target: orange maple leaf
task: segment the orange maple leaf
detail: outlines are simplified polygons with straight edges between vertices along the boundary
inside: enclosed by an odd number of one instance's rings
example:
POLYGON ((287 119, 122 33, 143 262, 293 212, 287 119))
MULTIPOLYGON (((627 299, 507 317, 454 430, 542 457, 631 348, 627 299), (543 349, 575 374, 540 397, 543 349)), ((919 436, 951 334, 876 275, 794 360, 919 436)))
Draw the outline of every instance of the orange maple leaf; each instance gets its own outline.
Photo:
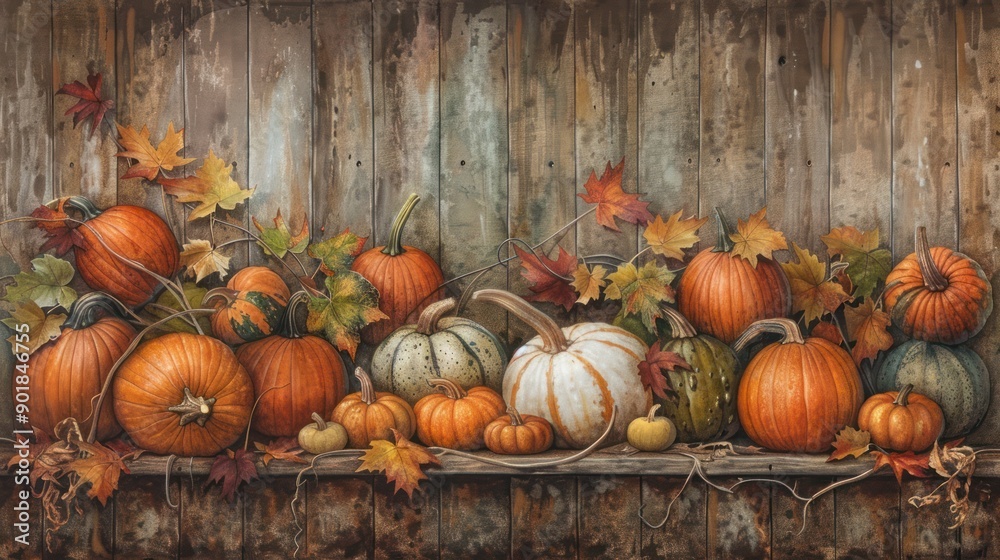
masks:
POLYGON ((781 263, 781 266, 787 276, 792 296, 793 312, 803 311, 807 324, 827 313, 832 313, 851 297, 845 292, 842 285, 827 275, 827 268, 815 255, 793 243, 792 248, 798 262, 781 263))
POLYGON ((76 459, 67 463, 64 467, 64 472, 75 472, 79 477, 75 487, 88 482, 91 486, 87 493, 89 497, 98 499, 102 505, 106 505, 107 500, 117 488, 121 472, 129 472, 119 454, 99 443, 89 443, 81 440, 75 442, 79 449, 88 455, 85 457, 76 459))
POLYGON ((738 232, 729 235, 734 244, 731 254, 748 260, 752 266, 756 268, 758 257, 771 258, 774 251, 787 249, 787 243, 783 234, 771 228, 766 218, 766 207, 751 215, 747 221, 738 220, 738 232))
POLYGON ((653 222, 648 225, 643 235, 653 252, 669 258, 684 260, 684 250, 693 246, 700 240, 696 234, 699 228, 707 222, 707 217, 699 219, 695 218, 680 219, 683 212, 679 211, 669 217, 665 223, 658 214, 653 222))
POLYGON ((889 466, 893 471, 899 484, 901 484, 904 472, 908 473, 912 476, 920 478, 926 478, 930 476, 930 468, 929 463, 930 453, 926 453, 918 455, 911 451, 904 453, 884 453, 880 451, 873 451, 876 461, 873 470, 878 471, 885 466, 889 466))
POLYGON ((813 326, 810 333, 812 337, 817 337, 826 339, 835 344, 840 345, 844 340, 841 332, 837 325, 829 321, 821 320, 813 326))
POLYGON ((593 269, 590 268, 585 264, 581 262, 573 273, 574 280, 571 284, 579 294, 577 302, 585 305, 591 301, 599 299, 600 295, 600 291, 607 283, 606 277, 607 271, 602 265, 595 265, 593 269))
POLYGON ((254 192, 256 188, 243 189, 231 177, 233 165, 227 165, 210 150, 202 165, 193 176, 171 179, 160 176, 158 182, 163 186, 166 193, 176 197, 179 202, 195 202, 200 204, 189 213, 188 222, 207 216, 220 208, 227 210, 234 210, 236 206, 249 198, 254 192))
POLYGON ((278 438, 266 444, 259 442, 254 443, 257 450, 263 453, 262 461, 265 466, 268 466, 270 461, 275 459, 298 463, 307 463, 307 461, 299 456, 304 450, 299 448, 297 438, 293 437, 278 438))
POLYGON ((121 178, 124 179, 140 177, 153 181, 162 170, 169 171, 192 162, 195 158, 184 158, 176 155, 184 146, 184 129, 175 132, 172 121, 164 138, 155 149, 149 140, 150 132, 145 125, 140 131, 136 131, 131 125, 127 127, 117 126, 123 151, 116 154, 117 157, 131 158, 136 161, 121 178))
POLYGON ((625 160, 623 156, 619 164, 613 168, 609 161, 603 174, 599 180, 593 170, 585 185, 586 194, 578 194, 586 203, 597 204, 596 219, 599 224, 613 231, 620 231, 615 222, 615 217, 634 224, 645 224, 654 218, 648 210, 649 202, 641 201, 638 194, 625 193, 621 186, 625 160))
POLYGON ((866 431, 861 431, 849 426, 839 431, 833 444, 834 450, 827 460, 827 462, 844 459, 849 456, 857 458, 865 454, 869 451, 870 439, 870 434, 866 431))
POLYGON ((889 350, 893 343, 893 339, 887 330, 890 323, 890 316, 882 310, 875 307, 875 301, 869 298, 856 307, 846 306, 844 312, 850 338, 857 341, 852 350, 852 356, 857 365, 861 364, 863 360, 868 359, 873 363, 879 351, 889 350))
POLYGON ((556 260, 550 259, 544 255, 540 255, 535 252, 530 252, 514 245, 515 252, 521 261, 522 275, 529 283, 529 289, 534 293, 525 299, 537 302, 548 302, 561 306, 568 312, 578 300, 571 281, 564 279, 573 275, 578 263, 577 258, 558 246, 558 256, 556 260))
POLYGON ((438 458, 423 447, 410 441, 393 428, 395 443, 384 440, 373 440, 369 448, 359 459, 362 463, 356 472, 368 471, 373 472, 383 472, 388 482, 395 482, 395 492, 402 490, 412 499, 412 492, 418 488, 420 481, 427 478, 422 469, 421 465, 440 465, 438 458))

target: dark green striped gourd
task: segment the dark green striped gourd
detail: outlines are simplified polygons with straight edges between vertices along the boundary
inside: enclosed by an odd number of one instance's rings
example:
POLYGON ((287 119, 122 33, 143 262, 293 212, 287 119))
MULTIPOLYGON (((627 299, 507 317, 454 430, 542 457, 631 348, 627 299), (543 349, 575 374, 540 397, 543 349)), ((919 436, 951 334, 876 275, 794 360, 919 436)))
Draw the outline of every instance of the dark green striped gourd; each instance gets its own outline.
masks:
POLYGON ((210 317, 214 336, 231 345, 236 345, 261 339, 272 334, 279 325, 290 296, 289 290, 279 275, 265 267, 249 267, 240 271, 229 280, 226 287, 215 288, 206 293, 203 301, 207 304, 215 298, 217 302, 221 298, 224 302, 214 304, 218 311, 210 317))
POLYGON ((376 348, 372 360, 372 381, 376 389, 398 395, 412 405, 425 395, 438 392, 428 381, 438 378, 448 379, 466 388, 477 386, 486 386, 499 392, 507 362, 507 355, 500 340, 484 327, 470 320, 457 317, 441 317, 455 306, 455 300, 450 298, 430 305, 420 314, 417 325, 405 325, 394 331, 376 348))

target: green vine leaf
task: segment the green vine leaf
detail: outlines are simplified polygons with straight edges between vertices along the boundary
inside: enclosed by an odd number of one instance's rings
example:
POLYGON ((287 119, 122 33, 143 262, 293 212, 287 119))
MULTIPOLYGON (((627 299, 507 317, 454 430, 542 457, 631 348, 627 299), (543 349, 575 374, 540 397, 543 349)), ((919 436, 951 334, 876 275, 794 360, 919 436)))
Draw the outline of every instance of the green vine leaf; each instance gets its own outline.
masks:
POLYGON ((892 266, 892 258, 890 250, 879 248, 879 229, 863 232, 851 226, 832 229, 828 235, 821 236, 821 240, 827 245, 829 257, 841 256, 848 264, 845 272, 855 286, 853 297, 858 298, 870 298, 879 283, 884 281, 892 266))
POLYGON ((75 272, 73 266, 67 261, 45 253, 40 257, 31 260, 32 271, 28 272, 19 272, 14 277, 15 283, 7 288, 5 299, 11 303, 22 303, 32 301, 43 308, 59 305, 66 309, 78 298, 75 290, 67 285, 72 281, 75 272))
POLYGON ((616 271, 608 275, 607 279, 610 283, 605 290, 606 297, 610 299, 621 300, 623 313, 639 315, 646 328, 653 333, 656 329, 655 319, 662 317, 661 305, 665 302, 673 303, 674 299, 674 290, 670 285, 675 275, 669 270, 651 261, 640 268, 631 263, 626 263, 618 267, 616 271))
POLYGON ((361 275, 353 271, 344 271, 332 276, 328 276, 324 282, 330 297, 310 297, 308 308, 307 328, 310 332, 321 334, 331 343, 339 349, 348 352, 353 359, 359 343, 361 329, 372 322, 389 318, 378 309, 379 295, 378 290, 361 275))
MULTIPOLYGON (((155 320, 163 319, 174 313, 178 312, 184 309, 171 290, 164 290, 155 302, 155 305, 147 305, 143 314, 152 316, 155 320)), ((203 307, 203 299, 208 290, 199 286, 193 282, 184 282, 182 286, 185 296, 193 308, 203 307)), ((190 323, 182 318, 178 317, 170 320, 162 325, 163 332, 176 332, 197 333, 190 323)), ((202 315, 196 319, 206 334, 212 334, 211 323, 208 316, 202 315)))
POLYGON ((348 227, 340 234, 332 238, 311 244, 307 248, 308 255, 321 261, 320 270, 327 275, 332 275, 349 269, 354 260, 361 252, 368 238, 352 233, 348 227))
POLYGON ((275 227, 271 228, 261 225, 254 216, 251 221, 260 233, 260 240, 258 244, 266 254, 282 258, 289 252, 299 254, 306 250, 309 243, 309 237, 307 217, 303 213, 303 220, 299 233, 292 235, 279 210, 273 220, 275 227))

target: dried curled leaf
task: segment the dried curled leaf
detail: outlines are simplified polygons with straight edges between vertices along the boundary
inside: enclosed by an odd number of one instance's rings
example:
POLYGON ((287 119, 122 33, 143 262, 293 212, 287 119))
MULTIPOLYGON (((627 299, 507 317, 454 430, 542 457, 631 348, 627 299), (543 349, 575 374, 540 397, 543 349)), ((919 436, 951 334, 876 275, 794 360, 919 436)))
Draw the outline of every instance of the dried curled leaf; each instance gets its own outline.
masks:
POLYGON ((216 250, 208 240, 192 240, 183 245, 183 249, 180 254, 180 264, 186 267, 185 276, 194 276, 197 283, 210 275, 218 273, 220 279, 224 279, 228 272, 230 261, 229 257, 216 250))
POLYGON ((774 251, 787 249, 787 243, 783 234, 770 226, 766 218, 766 207, 752 215, 745 223, 742 219, 738 220, 738 232, 729 235, 734 244, 731 254, 748 260, 753 267, 757 266, 758 257, 771 259, 774 251))
POLYGON ((113 450, 97 442, 89 443, 81 440, 74 442, 83 456, 70 461, 64 466, 63 471, 75 473, 78 477, 70 487, 70 493, 85 484, 89 484, 88 497, 98 499, 102 505, 106 505, 107 500, 117 488, 119 479, 122 472, 129 473, 121 456, 113 450))
POLYGON ((584 186, 587 194, 578 194, 586 203, 597 204, 596 215, 597 223, 613 231, 621 231, 615 222, 615 218, 634 224, 645 224, 654 218, 648 209, 649 202, 641 201, 638 194, 625 193, 622 188, 622 181, 625 161, 624 156, 619 164, 613 168, 609 161, 603 174, 599 180, 593 171, 584 186))
POLYGON ((943 498, 947 498, 955 523, 948 529, 956 529, 964 524, 971 510, 971 487, 976 465, 976 452, 970 447, 960 445, 963 440, 959 439, 939 446, 937 441, 929 455, 928 465, 939 475, 947 479, 945 483, 937 487, 928 495, 910 497, 908 502, 915 507, 920 507, 940 503, 943 498), (937 494, 943 487, 945 496, 937 494))
POLYGON ((384 440, 375 440, 371 442, 370 447, 359 459, 361 463, 356 472, 368 471, 373 472, 383 472, 388 482, 395 484, 395 492, 402 490, 411 498, 413 491, 419 487, 419 482, 428 477, 424 474, 422 465, 440 465, 438 458, 423 447, 410 441, 393 428, 395 443, 384 440))
POLYGON ((608 283, 605 278, 607 271, 603 266, 597 265, 592 269, 581 262, 573 273, 574 280, 572 284, 579 295, 577 302, 585 306, 590 301, 599 299, 600 295, 600 290, 608 283))
POLYGON ((176 154, 184 148, 184 129, 175 132, 173 123, 170 122, 164 138, 155 149, 149 140, 150 132, 145 125, 137 132, 131 125, 127 127, 117 126, 123 151, 116 153, 116 157, 129 158, 136 161, 121 178, 124 179, 141 177, 153 181, 164 170, 169 171, 192 162, 195 158, 184 158, 176 154))
POLYGON ((827 460, 827 462, 844 459, 851 455, 857 459, 868 452, 871 441, 869 432, 858 430, 852 427, 848 426, 839 431, 833 444, 834 450, 827 460))
POLYGON ((526 300, 537 302, 548 302, 560 306, 569 311, 577 300, 576 294, 570 280, 565 279, 572 275, 576 269, 578 262, 577 258, 558 246, 558 257, 554 260, 533 251, 527 251, 514 244, 515 252, 521 262, 522 269, 521 274, 529 283, 529 289, 532 293, 526 300))
POLYGON ((269 465, 270 461, 275 459, 304 464, 308 462, 299 455, 305 451, 298 447, 298 442, 296 437, 282 437, 274 440, 266 444, 259 442, 255 442, 255 446, 257 450, 263 453, 262 461, 266 467, 269 465))
POLYGON ((31 212, 30 216, 39 220, 32 223, 32 227, 41 229, 46 240, 40 249, 41 253, 53 248, 58 256, 65 255, 74 245, 74 237, 72 233, 74 226, 66 221, 69 215, 63 210, 68 197, 59 199, 57 207, 53 209, 44 205, 40 206, 31 212))
POLYGON ((653 222, 648 224, 644 232, 643 236, 653 252, 669 258, 684 260, 684 250, 692 247, 700 240, 696 234, 699 228, 707 222, 708 218, 695 218, 681 219, 682 211, 679 211, 669 217, 666 223, 658 214, 653 222))

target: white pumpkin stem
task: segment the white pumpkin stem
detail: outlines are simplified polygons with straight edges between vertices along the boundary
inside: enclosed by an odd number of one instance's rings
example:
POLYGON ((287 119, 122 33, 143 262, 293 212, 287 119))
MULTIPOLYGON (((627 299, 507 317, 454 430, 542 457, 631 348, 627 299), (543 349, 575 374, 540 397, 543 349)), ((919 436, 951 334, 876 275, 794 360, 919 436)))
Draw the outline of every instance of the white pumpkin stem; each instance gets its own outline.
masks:
POLYGON ((646 418, 646 421, 650 423, 654 422, 656 411, 662 406, 659 404, 654 404, 650 409, 646 418))
POLYGON ((323 418, 316 412, 311 413, 311 417, 317 425, 319 431, 325 431, 327 428, 327 424, 323 418))
POLYGON ((671 335, 673 339, 691 338, 697 335, 696 330, 686 318, 677 310, 664 305, 661 309, 671 328, 671 335))
POLYGON ((786 318, 772 318, 759 320, 750 325, 733 344, 733 348, 737 353, 741 350, 755 338, 761 334, 766 333, 773 333, 782 335, 781 344, 794 343, 803 344, 805 341, 796 322, 786 318))
POLYGON ((922 226, 917 228, 915 243, 916 247, 916 254, 918 265, 922 275, 924 284, 929 291, 936 292, 944 291, 948 287, 949 283, 933 260, 930 250, 926 234, 926 228, 922 226))
POLYGON ((909 396, 914 387, 912 384, 906 384, 899 392, 893 403, 894 405, 907 406, 909 396))
POLYGON ((507 406, 506 413, 511 417, 511 426, 519 426, 524 424, 523 419, 517 410, 511 406, 507 406))
POLYGON ((452 399, 458 400, 467 396, 467 394, 463 388, 452 380, 441 378, 429 379, 429 383, 436 388, 440 388, 443 389, 446 396, 452 399))
POLYGON ((361 368, 361 367, 357 367, 355 371, 355 377, 359 380, 360 386, 361 400, 370 406, 376 399, 376 393, 371 380, 367 373, 361 368))
POLYGON ((437 325, 439 320, 450 311, 455 308, 456 302, 453 298, 448 298, 429 305, 422 311, 418 319, 416 331, 420 333, 429 336, 438 331, 437 325))
POLYGON ((496 289, 482 289, 473 294, 472 299, 497 305, 512 313, 535 330, 543 341, 543 351, 550 353, 556 353, 564 351, 568 348, 568 342, 562 330, 555 321, 534 307, 525 300, 507 291, 496 289))

